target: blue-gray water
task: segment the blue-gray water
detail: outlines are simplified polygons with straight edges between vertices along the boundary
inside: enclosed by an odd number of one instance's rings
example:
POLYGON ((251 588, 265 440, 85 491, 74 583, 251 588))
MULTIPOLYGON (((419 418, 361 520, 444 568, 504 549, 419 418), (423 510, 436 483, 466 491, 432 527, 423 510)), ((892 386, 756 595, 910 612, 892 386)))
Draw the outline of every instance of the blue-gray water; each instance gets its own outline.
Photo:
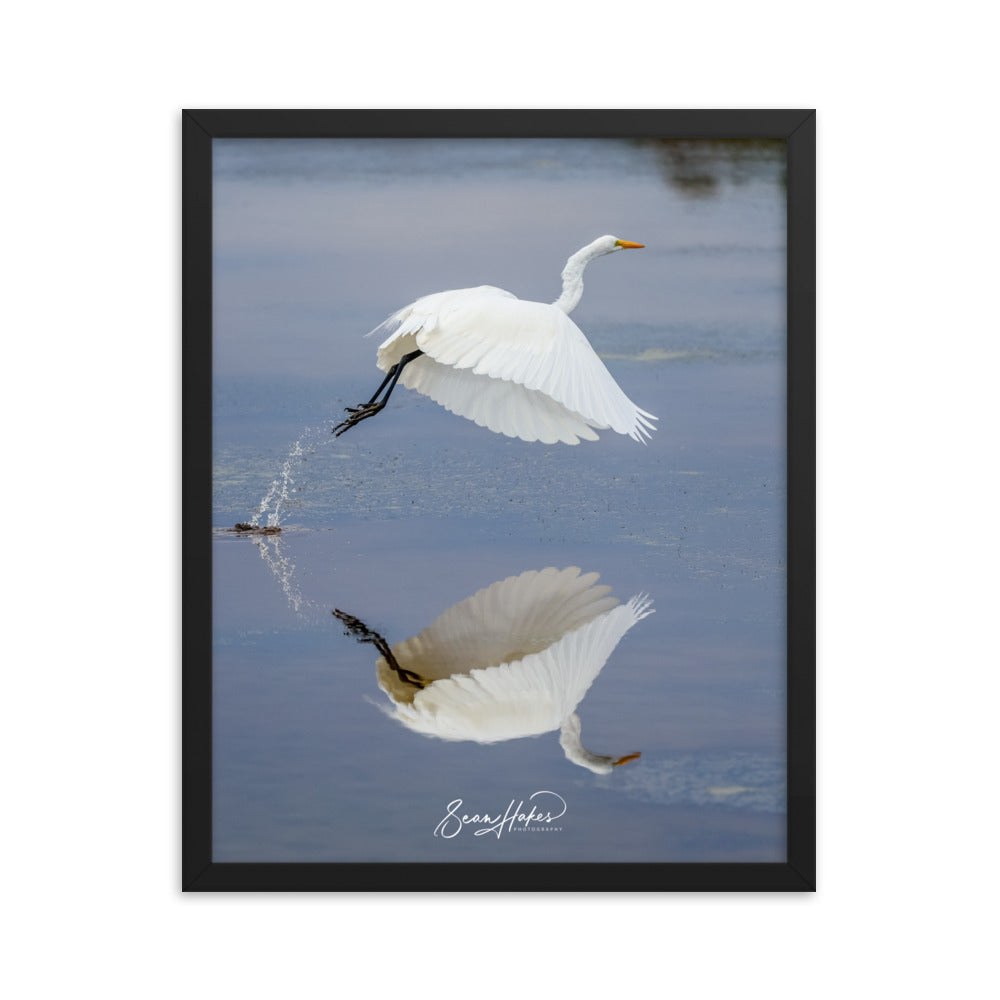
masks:
POLYGON ((771 861, 784 859, 785 483, 784 444, 784 195, 780 149, 743 146, 640 144, 607 140, 215 141, 214 542, 214 856, 219 861, 771 861), (333 608, 355 615, 394 644, 417 634, 448 608, 499 579, 550 566, 596 571, 620 601, 648 592, 656 611, 626 633, 577 709, 585 746, 599 753, 643 755, 604 776, 567 760, 556 732, 487 745, 438 741, 409 731, 376 707, 391 704, 375 682, 376 650, 345 635, 333 608), (367 330, 422 293, 489 283, 528 298, 552 302, 560 292, 559 273, 568 254, 606 231, 647 246, 591 263, 582 302, 573 315, 628 396, 660 419, 646 447, 608 431, 575 447, 529 444, 495 435, 400 387, 384 412, 336 439, 328 432, 347 406, 368 398, 380 380, 367 330), (558 822, 475 837, 472 825, 453 838, 433 834, 456 798, 468 814, 502 814, 540 790, 556 792, 567 806, 558 822), (220 530, 256 516, 268 496, 261 522, 278 519, 281 535, 239 538, 220 530))

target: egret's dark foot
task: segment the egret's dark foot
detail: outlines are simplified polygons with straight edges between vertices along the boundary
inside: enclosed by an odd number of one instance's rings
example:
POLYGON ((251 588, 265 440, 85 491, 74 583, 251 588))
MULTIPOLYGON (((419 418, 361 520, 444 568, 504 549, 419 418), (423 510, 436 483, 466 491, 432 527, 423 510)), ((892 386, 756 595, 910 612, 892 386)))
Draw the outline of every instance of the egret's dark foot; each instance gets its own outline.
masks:
POLYGON ((420 689, 425 688, 425 682, 419 675, 405 668, 400 667, 393 654, 386 640, 378 633, 370 629, 359 619, 338 609, 333 609, 332 614, 346 627, 345 635, 352 635, 359 643, 371 643, 385 659, 388 665, 400 678, 403 682, 420 689))
POLYGON ((351 415, 331 430, 335 436, 339 436, 355 425, 363 420, 375 415, 384 407, 385 401, 378 403, 374 403, 360 404, 357 408, 346 407, 345 410, 351 415))
POLYGON ((350 416, 331 430, 334 435, 339 436, 351 427, 363 420, 373 416, 384 408, 405 366, 412 361, 422 355, 422 350, 416 350, 406 355, 390 368, 384 380, 370 400, 355 407, 344 407, 350 416), (384 389, 385 393, 380 402, 376 402, 384 389))

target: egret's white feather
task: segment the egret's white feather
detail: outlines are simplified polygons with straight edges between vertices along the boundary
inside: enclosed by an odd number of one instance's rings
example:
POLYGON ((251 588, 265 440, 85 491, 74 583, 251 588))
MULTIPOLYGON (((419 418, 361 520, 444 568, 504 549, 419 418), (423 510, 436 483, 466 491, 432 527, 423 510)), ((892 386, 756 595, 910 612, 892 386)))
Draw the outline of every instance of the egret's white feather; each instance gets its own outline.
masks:
POLYGON ((573 713, 625 633, 649 612, 640 599, 634 598, 628 603, 604 612, 547 647, 515 661, 445 677, 416 692, 411 702, 396 704, 394 715, 409 729, 446 740, 472 740, 485 743, 539 734, 558 729, 573 713))
MULTIPOLYGON (((582 332, 565 313, 551 305, 519 300, 498 289, 488 287, 447 292, 426 297, 391 318, 399 325, 379 347, 377 367, 386 372, 406 354, 418 348, 441 369, 432 374, 424 358, 408 364, 400 378, 404 385, 431 397, 449 409, 495 431, 529 440, 547 440, 538 429, 538 420, 528 416, 544 400, 553 401, 572 416, 570 424, 612 429, 640 441, 649 436, 652 416, 631 402, 615 381, 582 332), (456 383, 443 375, 449 371, 486 377, 461 385, 486 391, 490 380, 506 384, 494 392, 510 392, 510 415, 490 422, 472 416, 456 383), (518 420, 512 411, 527 404, 523 420, 518 420), (417 366, 424 367, 423 377, 415 377, 417 366), (536 395, 516 392, 518 387, 536 395)), ((561 430, 556 408, 542 406, 541 412, 561 430)), ((593 440, 597 437, 576 432, 577 436, 593 440)), ((561 432, 551 440, 566 440, 561 432)))
POLYGON ((651 612, 651 601, 640 594, 621 607, 605 585, 597 585, 598 573, 582 574, 576 566, 561 570, 550 568, 503 579, 453 606, 416 636, 392 647, 392 666, 384 656, 377 661, 378 683, 394 702, 383 710, 412 731, 446 740, 469 740, 490 743, 560 730, 559 740, 568 760, 602 775, 640 754, 616 757, 592 753, 581 744, 581 725, 575 711, 626 631, 651 612))
MULTIPOLYGON (((546 648, 567 632, 580 627, 618 604, 617 599, 607 596, 611 588, 597 583, 598 573, 582 574, 577 566, 559 570, 551 567, 540 571, 531 571, 499 581, 453 606, 417 635, 393 646, 393 654, 399 666, 429 681, 467 672, 474 667, 485 668, 520 659, 526 655, 546 648)), ((395 675, 381 659, 378 672, 380 683, 392 685, 394 697, 412 694, 413 688, 394 683, 395 675)))
POLYGON ((626 396, 568 313, 582 292, 582 271, 589 259, 628 244, 604 236, 571 257, 564 272, 564 296, 555 304, 519 300, 507 291, 489 285, 426 295, 393 314, 368 335, 385 336, 378 350, 377 366, 386 373, 405 356, 419 349, 425 356, 403 368, 401 383, 434 399, 446 408, 492 430, 529 441, 578 443, 579 439, 597 440, 591 428, 612 429, 641 442, 650 437, 655 417, 638 407, 626 396))
POLYGON ((400 380, 403 385, 426 395, 447 409, 495 432, 527 441, 539 440, 547 444, 558 442, 577 444, 580 439, 596 440, 597 436, 582 416, 572 412, 541 392, 528 389, 518 383, 478 377, 468 370, 449 367, 426 355, 408 364, 404 369, 400 380), (545 422, 543 430, 536 415, 543 415, 545 422))

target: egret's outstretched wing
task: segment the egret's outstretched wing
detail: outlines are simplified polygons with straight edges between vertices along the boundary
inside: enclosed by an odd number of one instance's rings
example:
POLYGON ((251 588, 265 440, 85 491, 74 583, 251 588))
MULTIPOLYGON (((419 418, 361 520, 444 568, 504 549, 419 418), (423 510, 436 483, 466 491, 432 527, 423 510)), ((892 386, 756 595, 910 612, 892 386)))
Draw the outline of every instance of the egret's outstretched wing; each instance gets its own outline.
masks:
POLYGON ((471 370, 448 367, 426 355, 407 365, 400 380, 404 386, 422 393, 448 410, 492 431, 529 442, 578 444, 580 440, 597 440, 598 436, 585 419, 543 393, 511 381, 504 381, 475 374, 471 370))
POLYGON ((416 693, 411 703, 396 704, 391 713, 409 729, 446 740, 470 740, 486 743, 534 735, 558 729, 576 708, 625 633, 651 611, 649 599, 638 596, 626 603, 603 613, 542 650, 518 661, 437 680, 416 693))
POLYGON ((406 339, 413 337, 420 331, 431 332, 436 329, 440 316, 447 313, 455 302, 467 299, 481 299, 487 302, 499 299, 517 299, 513 294, 497 287, 484 285, 472 288, 450 290, 424 296, 394 313, 365 335, 366 338, 380 336, 385 338, 378 348, 377 365, 382 371, 387 371, 405 354, 415 349, 415 341, 406 339))
POLYGON ((580 424, 612 429, 640 441, 649 437, 655 417, 631 403, 570 317, 553 305, 520 300, 500 289, 485 286, 430 295, 397 312, 373 333, 394 330, 379 348, 379 367, 386 371, 403 355, 418 348, 427 355, 403 371, 403 384, 427 394, 447 408, 500 432, 530 440, 567 440, 567 435, 586 436, 576 429, 580 424), (465 372, 525 388, 536 396, 512 393, 506 398, 499 389, 490 398, 477 403, 473 386, 488 385, 481 380, 448 378, 448 372, 465 372), (538 396, 554 400, 563 410, 543 407, 538 396))
MULTIPOLYGON (((417 635, 393 646, 392 652, 398 666, 427 682, 516 660, 550 646, 561 637, 617 605, 617 598, 607 596, 611 588, 597 583, 599 573, 582 574, 577 566, 559 570, 551 567, 540 571, 530 571, 497 582, 451 607, 417 635)), ((411 699, 416 689, 399 681, 397 676, 381 658, 377 667, 379 683, 394 698, 411 699)))

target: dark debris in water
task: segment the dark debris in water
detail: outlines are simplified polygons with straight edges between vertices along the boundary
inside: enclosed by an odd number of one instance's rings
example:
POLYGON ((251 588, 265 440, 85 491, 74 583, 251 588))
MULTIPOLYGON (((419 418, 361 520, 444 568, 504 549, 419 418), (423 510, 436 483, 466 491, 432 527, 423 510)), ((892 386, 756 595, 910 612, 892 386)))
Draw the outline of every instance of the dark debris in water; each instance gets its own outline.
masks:
POLYGON ((267 535, 278 534, 281 532, 281 528, 277 526, 257 526, 247 522, 242 522, 236 524, 232 530, 239 533, 267 535))

